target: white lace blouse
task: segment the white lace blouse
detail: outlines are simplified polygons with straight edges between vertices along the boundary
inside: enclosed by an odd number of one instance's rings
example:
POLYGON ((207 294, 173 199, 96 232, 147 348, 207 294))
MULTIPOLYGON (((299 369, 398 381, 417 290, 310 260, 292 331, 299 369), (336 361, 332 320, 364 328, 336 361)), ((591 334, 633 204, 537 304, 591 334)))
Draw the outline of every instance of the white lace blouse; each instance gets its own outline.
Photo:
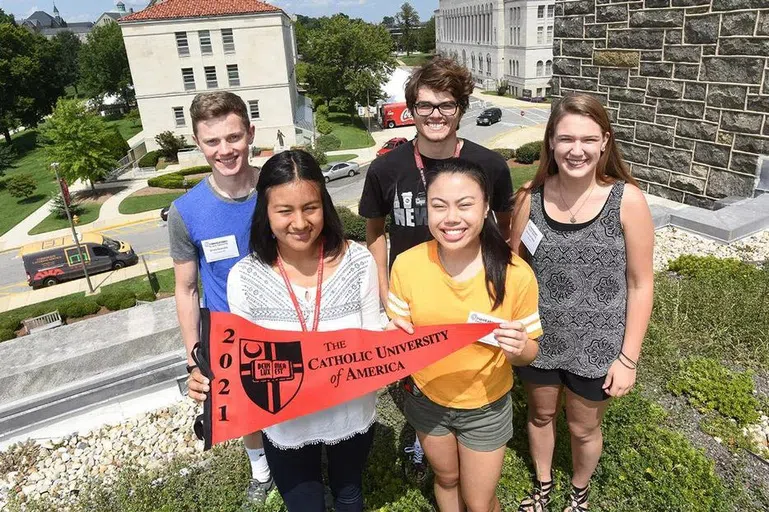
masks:
MULTIPOLYGON (((377 270, 373 257, 365 247, 351 242, 340 264, 332 275, 323 279, 319 331, 329 331, 350 328, 381 330, 383 326, 380 315, 377 270)), ((236 264, 229 273, 227 285, 227 297, 231 312, 265 328, 289 331, 302 331, 297 314, 280 274, 250 255, 236 264)), ((334 444, 366 431, 375 421, 376 391, 364 396, 336 406, 274 425, 263 430, 273 444, 281 448, 295 448, 314 443, 334 444)), ((314 315, 316 289, 292 285, 307 325, 311 327, 314 315)))

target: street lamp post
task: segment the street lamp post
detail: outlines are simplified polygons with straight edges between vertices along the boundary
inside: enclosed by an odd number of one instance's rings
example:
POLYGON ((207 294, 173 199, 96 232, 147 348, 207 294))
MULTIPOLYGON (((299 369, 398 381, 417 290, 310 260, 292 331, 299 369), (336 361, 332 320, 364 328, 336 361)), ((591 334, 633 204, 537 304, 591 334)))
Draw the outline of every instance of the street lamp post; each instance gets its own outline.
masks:
POLYGON ((51 166, 54 171, 58 185, 64 201, 65 210, 72 232, 74 241, 77 247, 81 265, 85 276, 90 293, 93 294, 94 290, 87 269, 83 255, 83 250, 78 237, 73 220, 69 210, 69 207, 58 171, 59 163, 52 163, 51 166))

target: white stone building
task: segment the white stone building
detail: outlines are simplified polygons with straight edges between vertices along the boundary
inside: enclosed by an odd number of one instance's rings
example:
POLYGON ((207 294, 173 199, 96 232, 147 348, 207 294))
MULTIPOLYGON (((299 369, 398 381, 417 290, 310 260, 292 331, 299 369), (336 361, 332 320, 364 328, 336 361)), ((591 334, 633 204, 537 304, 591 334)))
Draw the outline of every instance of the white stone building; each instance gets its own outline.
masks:
POLYGON ((552 71, 555 0, 439 0, 439 9, 435 11, 436 27, 436 49, 441 55, 451 56, 471 70, 478 86, 487 90, 494 90, 502 80, 507 80, 510 93, 516 96, 546 96, 550 94, 550 82, 552 71))
POLYGON ((133 150, 144 144, 147 151, 158 148, 154 139, 157 134, 169 130, 193 143, 189 108, 195 95, 201 92, 227 90, 238 94, 247 104, 252 124, 256 127, 255 147, 275 147, 278 129, 283 133, 285 146, 294 145, 297 141, 295 128, 298 98, 295 76, 296 50, 293 22, 281 9, 257 0, 232 0, 225 2, 202 2, 198 0, 166 0, 152 3, 145 9, 119 19, 131 70, 143 131, 129 142, 133 150))

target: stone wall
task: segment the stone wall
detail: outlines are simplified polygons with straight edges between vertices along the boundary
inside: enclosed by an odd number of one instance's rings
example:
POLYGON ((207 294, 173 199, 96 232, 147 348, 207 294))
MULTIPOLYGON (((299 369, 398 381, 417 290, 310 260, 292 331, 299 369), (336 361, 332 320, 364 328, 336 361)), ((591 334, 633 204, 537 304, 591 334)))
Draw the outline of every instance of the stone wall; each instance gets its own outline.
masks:
POLYGON ((558 2, 556 6, 553 77, 554 97, 576 92, 586 92, 598 98, 607 108, 615 127, 618 143, 635 176, 650 193, 692 205, 712 207, 715 199, 730 196, 752 196, 756 185, 760 155, 769 154, 769 0, 579 0, 558 2))

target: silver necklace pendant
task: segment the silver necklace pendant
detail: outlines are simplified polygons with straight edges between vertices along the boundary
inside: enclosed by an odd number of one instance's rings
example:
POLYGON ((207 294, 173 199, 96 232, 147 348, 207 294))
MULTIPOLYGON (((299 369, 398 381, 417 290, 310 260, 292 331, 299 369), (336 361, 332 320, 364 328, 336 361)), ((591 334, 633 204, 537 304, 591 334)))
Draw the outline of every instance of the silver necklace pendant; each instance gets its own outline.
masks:
POLYGON ((576 219, 573 215, 570 219, 570 221, 572 224, 576 223, 576 219))

